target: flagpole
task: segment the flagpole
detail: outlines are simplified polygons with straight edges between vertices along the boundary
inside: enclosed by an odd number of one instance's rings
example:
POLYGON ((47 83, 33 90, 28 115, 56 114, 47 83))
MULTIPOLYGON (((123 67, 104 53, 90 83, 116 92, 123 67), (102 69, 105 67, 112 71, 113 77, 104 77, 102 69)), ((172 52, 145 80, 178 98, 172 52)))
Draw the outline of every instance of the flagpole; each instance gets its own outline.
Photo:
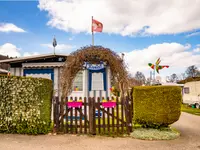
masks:
POLYGON ((94 38, 93 25, 93 15, 92 17, 92 46, 94 46, 94 38))
MULTIPOLYGON (((92 16, 92 46, 94 46, 93 16, 92 16)), ((94 92, 93 92, 93 97, 95 98, 96 97, 96 90, 94 90, 94 92)), ((100 92, 101 93, 101 92, 100 92)), ((100 95, 101 95, 101 94, 100 95)))

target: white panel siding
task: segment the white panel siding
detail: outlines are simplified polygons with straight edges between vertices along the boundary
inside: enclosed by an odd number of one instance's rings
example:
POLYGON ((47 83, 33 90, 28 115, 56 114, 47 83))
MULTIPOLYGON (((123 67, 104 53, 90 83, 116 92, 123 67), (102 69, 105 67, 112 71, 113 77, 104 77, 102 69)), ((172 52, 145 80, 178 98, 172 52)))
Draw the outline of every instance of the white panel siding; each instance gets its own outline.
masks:
POLYGON ((18 76, 22 76, 20 75, 21 73, 21 68, 15 68, 15 75, 18 76))
POLYGON ((74 97, 72 98, 77 97, 79 100, 79 96, 80 97, 84 98, 83 93, 84 95, 83 91, 74 91, 67 97, 71 98, 69 97, 74 97))
MULTIPOLYGON (((59 90, 59 80, 60 82, 59 78, 60 72, 59 74, 60 68, 56 68, 58 67, 54 68, 54 84, 53 82, 54 90, 54 96, 60 96, 59 92, 58 94, 59 90)), ((53 117, 54 112, 53 109, 53 99, 52 101, 52 107, 51 116, 51 120, 55 119, 53 117)), ((60 97, 59 100, 61 100, 60 97)))
POLYGON ((54 84, 53 82, 54 86, 54 95, 57 96, 58 96, 58 68, 54 68, 54 84))
POLYGON ((24 76, 24 70, 25 69, 21 68, 21 76, 24 76))
POLYGON ((57 80, 58 90, 58 96, 61 97, 61 92, 60 94, 61 90, 60 89, 61 87, 60 80, 61 82, 60 78, 61 80, 60 73, 61 75, 60 70, 60 68, 58 68, 58 76, 57 80))
POLYGON ((15 75, 15 68, 10 68, 10 71, 11 75, 15 75))
POLYGON ((107 93, 108 95, 106 96, 110 97, 111 95, 110 89, 111 85, 111 76, 110 67, 107 67, 106 72, 107 70, 107 93))
POLYGON ((188 87, 189 89, 189 94, 183 93, 183 102, 185 103, 192 104, 199 103, 200 105, 200 81, 192 81, 194 82, 189 82, 185 83, 184 87, 188 87))
POLYGON ((86 97, 87 95, 88 90, 87 89, 87 70, 84 70, 83 73, 83 97, 86 97))

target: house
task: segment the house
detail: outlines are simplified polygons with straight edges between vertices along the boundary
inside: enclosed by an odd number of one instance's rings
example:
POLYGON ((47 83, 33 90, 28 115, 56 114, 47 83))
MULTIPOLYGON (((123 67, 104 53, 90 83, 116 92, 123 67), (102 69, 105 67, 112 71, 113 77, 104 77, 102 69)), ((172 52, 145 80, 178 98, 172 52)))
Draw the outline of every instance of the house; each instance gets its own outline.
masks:
POLYGON ((7 75, 8 73, 8 71, 4 69, 1 69, 0 67, 0 75, 7 75))
POLYGON ((191 77, 193 78, 188 78, 179 82, 181 85, 181 83, 184 84, 183 91, 183 103, 191 105, 195 105, 197 107, 195 108, 200 108, 200 77, 191 77))
MULTIPOLYGON (((8 71, 9 65, 7 64, 0 64, 0 69, 3 69, 1 70, 0 70, 0 74, 7 74, 7 69, 8 71)), ((0 55, 0 60, 10 59, 9 58, 8 56, 0 55)))
MULTIPOLYGON (((38 77, 45 78, 49 79, 53 81, 54 89, 54 95, 60 97, 61 97, 61 77, 63 66, 65 61, 67 61, 67 55, 59 54, 45 54, 43 55, 39 55, 24 57, 15 58, 3 60, 0 60, 0 65, 7 64, 11 65, 10 66, 10 71, 11 75, 18 76, 25 76, 38 77)), ((104 66, 104 64, 95 65, 86 63, 85 68, 84 70, 79 72, 76 77, 73 83, 73 90, 70 96, 68 97, 100 97, 106 97, 110 96, 110 70, 108 66, 104 66)))

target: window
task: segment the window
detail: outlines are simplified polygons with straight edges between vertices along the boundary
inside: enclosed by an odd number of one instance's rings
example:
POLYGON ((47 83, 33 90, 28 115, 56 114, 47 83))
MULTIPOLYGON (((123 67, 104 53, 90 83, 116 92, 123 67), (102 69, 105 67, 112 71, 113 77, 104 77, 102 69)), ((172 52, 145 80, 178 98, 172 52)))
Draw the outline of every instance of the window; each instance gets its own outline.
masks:
POLYGON ((83 71, 79 72, 76 76, 74 80, 73 84, 72 88, 73 86, 73 91, 83 91, 83 72, 81 72, 83 71))
POLYGON ((184 90, 184 92, 185 94, 189 94, 189 87, 185 87, 184 90))

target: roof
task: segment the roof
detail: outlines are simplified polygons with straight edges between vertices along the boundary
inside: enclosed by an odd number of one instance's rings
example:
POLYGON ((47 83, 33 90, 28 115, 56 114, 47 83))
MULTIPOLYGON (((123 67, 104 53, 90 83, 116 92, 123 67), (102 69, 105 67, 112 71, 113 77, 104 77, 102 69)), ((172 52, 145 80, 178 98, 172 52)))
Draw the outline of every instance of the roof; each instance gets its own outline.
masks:
POLYGON ((171 83, 170 82, 168 83, 162 83, 163 86, 184 86, 184 84, 171 83))
POLYGON ((59 57, 66 57, 69 55, 59 54, 54 54, 56 55, 52 54, 44 54, 40 55, 36 55, 32 56, 22 57, 10 59, 0 60, 0 63, 15 63, 13 62, 17 63, 15 62, 20 62, 28 60, 35 60, 43 58, 59 57))
POLYGON ((8 73, 8 71, 0 68, 0 73, 8 73))
POLYGON ((44 67, 62 67, 64 64, 64 62, 49 62, 47 63, 22 63, 22 67, 25 68, 34 68, 41 67, 39 68, 44 67))
POLYGON ((189 82, 196 81, 200 81, 200 77, 191 77, 187 78, 184 80, 179 81, 178 84, 183 84, 189 82))

